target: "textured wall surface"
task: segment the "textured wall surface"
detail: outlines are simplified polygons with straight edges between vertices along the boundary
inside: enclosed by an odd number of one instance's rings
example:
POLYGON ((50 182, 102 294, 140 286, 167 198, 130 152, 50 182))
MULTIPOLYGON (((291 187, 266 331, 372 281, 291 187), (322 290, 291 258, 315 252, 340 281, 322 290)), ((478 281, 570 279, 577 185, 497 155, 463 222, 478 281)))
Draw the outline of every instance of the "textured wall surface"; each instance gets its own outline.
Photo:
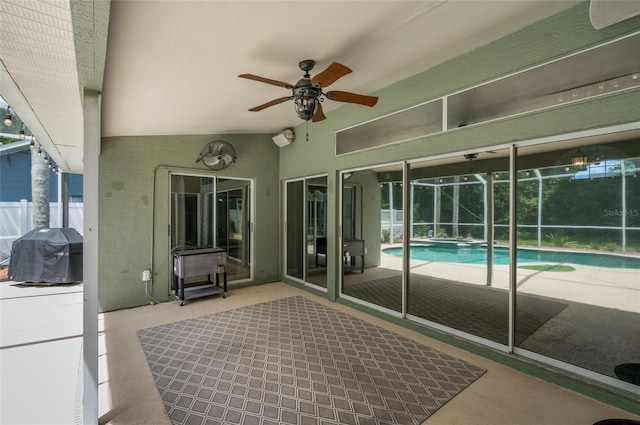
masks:
POLYGON ((228 135, 224 136, 161 136, 110 138, 104 139, 100 162, 100 239, 99 243, 100 261, 99 297, 101 310, 105 311, 145 304, 149 302, 141 277, 142 271, 150 267, 153 271, 152 295, 159 300, 168 300, 169 286, 168 206, 169 194, 168 176, 170 170, 188 173, 208 174, 223 177, 253 178, 255 197, 255 283, 277 281, 279 271, 278 230, 279 202, 278 169, 278 148, 267 135, 228 135), (225 170, 214 172, 194 162, 202 148, 209 142, 218 139, 228 141, 236 148, 237 162, 225 170))
MULTIPOLYGON (((638 121, 640 114, 640 90, 636 89, 549 109, 543 110, 436 134, 419 139, 335 157, 335 132, 380 117, 444 96, 481 83, 583 50, 640 30, 640 18, 635 18, 600 31, 594 30, 589 21, 588 1, 571 9, 511 35, 374 93, 379 96, 379 103, 373 108, 345 105, 327 114, 327 120, 308 125, 302 124, 295 129, 297 137, 302 140, 282 150, 280 160, 280 178, 284 179, 328 171, 329 198, 327 203, 334 208, 334 214, 328 214, 328 229, 338 229, 338 209, 336 179, 340 170, 465 151, 476 148, 487 148, 507 143, 638 121), (303 140, 308 131, 309 142, 303 140)), ((329 257, 336 259, 328 267, 328 294, 337 294, 339 281, 335 264, 337 260, 335 247, 328 246, 329 257)), ((331 246, 332 237, 337 238, 337 233, 328 237, 331 246)))
MULTIPOLYGON (((256 195, 255 246, 255 283, 281 279, 282 218, 280 211, 280 184, 281 180, 328 173, 328 297, 334 299, 338 292, 337 257, 336 243, 339 219, 337 178, 340 170, 444 154, 596 128, 637 121, 639 116, 640 90, 635 89, 554 108, 471 126, 418 139, 339 157, 335 157, 335 132, 433 99, 479 83, 594 46, 640 29, 640 18, 634 18, 601 31, 594 30, 589 21, 588 6, 586 2, 554 17, 379 91, 380 102, 373 108, 345 105, 327 114, 327 120, 316 123, 302 123, 295 128, 296 142, 279 150, 270 140, 271 135, 234 135, 219 137, 232 143, 238 152, 238 162, 222 173, 231 177, 254 178, 256 195)), ((139 305, 148 302, 140 276, 142 270, 153 266, 154 278, 153 296, 166 296, 168 261, 166 227, 167 207, 168 169, 197 169, 194 162, 202 146, 218 136, 191 136, 145 137, 104 139, 100 165, 100 303, 103 310, 139 305)))

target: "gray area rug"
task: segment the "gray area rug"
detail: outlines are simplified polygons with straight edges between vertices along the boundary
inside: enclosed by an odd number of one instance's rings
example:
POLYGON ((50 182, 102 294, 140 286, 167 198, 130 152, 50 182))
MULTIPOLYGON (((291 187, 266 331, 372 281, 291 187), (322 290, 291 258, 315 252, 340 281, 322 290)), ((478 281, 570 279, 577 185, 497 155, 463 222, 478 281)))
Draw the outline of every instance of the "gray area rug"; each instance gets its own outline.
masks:
MULTIPOLYGON (((508 344, 508 327, 509 321, 508 302, 508 293, 500 289, 433 278, 427 276, 411 275, 409 284, 408 313, 436 323, 503 344, 508 344)), ((516 318, 515 341, 516 345, 520 344, 544 324, 565 308, 567 304, 538 297, 518 294, 516 301, 516 318)), ((394 276, 345 286, 344 293, 395 311, 401 311, 401 276, 394 276)))
POLYGON ((483 369, 351 316, 302 297, 291 297, 138 331, 138 336, 169 417, 173 424, 403 424, 419 424, 484 373, 483 369))

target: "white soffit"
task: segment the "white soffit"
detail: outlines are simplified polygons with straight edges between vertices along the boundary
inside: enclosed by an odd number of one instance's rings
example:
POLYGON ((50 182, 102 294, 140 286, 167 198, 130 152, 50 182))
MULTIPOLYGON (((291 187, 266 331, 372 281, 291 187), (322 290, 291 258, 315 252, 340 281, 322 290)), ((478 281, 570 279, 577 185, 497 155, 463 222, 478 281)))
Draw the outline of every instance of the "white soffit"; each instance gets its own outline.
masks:
POLYGON ((24 122, 53 160, 65 171, 82 172, 82 146, 83 142, 82 109, 78 83, 73 32, 69 1, 0 0, 0 62, 0 94, 24 122))
MULTIPOLYGON (((519 0, 515 1, 148 1, 112 1, 103 97, 103 136, 120 136, 195 134, 267 133, 302 124, 293 109, 292 102, 286 102, 255 113, 247 109, 291 93, 283 88, 238 78, 238 74, 249 73, 293 84, 303 76, 297 62, 306 59, 317 60, 312 75, 322 71, 333 61, 343 63, 354 71, 333 84, 330 89, 367 94, 417 74, 447 60, 481 46, 575 5, 578 1, 519 0)), ((345 104, 326 100, 322 108, 328 113, 345 104)))

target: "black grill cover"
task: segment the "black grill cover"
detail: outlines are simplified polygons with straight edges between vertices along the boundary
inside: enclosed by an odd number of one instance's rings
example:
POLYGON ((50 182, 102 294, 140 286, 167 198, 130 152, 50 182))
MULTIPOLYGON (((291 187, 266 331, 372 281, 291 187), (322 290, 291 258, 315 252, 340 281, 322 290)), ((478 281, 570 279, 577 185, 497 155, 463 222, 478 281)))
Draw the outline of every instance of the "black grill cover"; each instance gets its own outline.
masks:
POLYGON ((8 273, 9 280, 20 282, 55 283, 69 283, 83 281, 83 238, 74 228, 36 228, 13 242, 8 273))

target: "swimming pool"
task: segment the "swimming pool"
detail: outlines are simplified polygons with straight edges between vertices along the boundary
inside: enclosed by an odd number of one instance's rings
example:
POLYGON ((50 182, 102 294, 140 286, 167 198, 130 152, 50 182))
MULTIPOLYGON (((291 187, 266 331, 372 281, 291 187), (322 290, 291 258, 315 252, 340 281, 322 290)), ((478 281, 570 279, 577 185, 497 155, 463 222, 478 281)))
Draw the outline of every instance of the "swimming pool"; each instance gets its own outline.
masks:
MULTIPOLYGON (((640 269, 640 257, 629 257, 609 254, 572 252, 518 248, 517 253, 517 264, 536 263, 565 263, 598 267, 640 269)), ((410 249, 411 259, 425 261, 476 264, 486 264, 487 258, 487 251, 486 246, 471 247, 411 245, 410 249)), ((509 249, 502 247, 494 247, 494 265, 509 265, 509 249)), ((383 253, 398 257, 402 257, 402 247, 390 247, 382 249, 383 253)))

